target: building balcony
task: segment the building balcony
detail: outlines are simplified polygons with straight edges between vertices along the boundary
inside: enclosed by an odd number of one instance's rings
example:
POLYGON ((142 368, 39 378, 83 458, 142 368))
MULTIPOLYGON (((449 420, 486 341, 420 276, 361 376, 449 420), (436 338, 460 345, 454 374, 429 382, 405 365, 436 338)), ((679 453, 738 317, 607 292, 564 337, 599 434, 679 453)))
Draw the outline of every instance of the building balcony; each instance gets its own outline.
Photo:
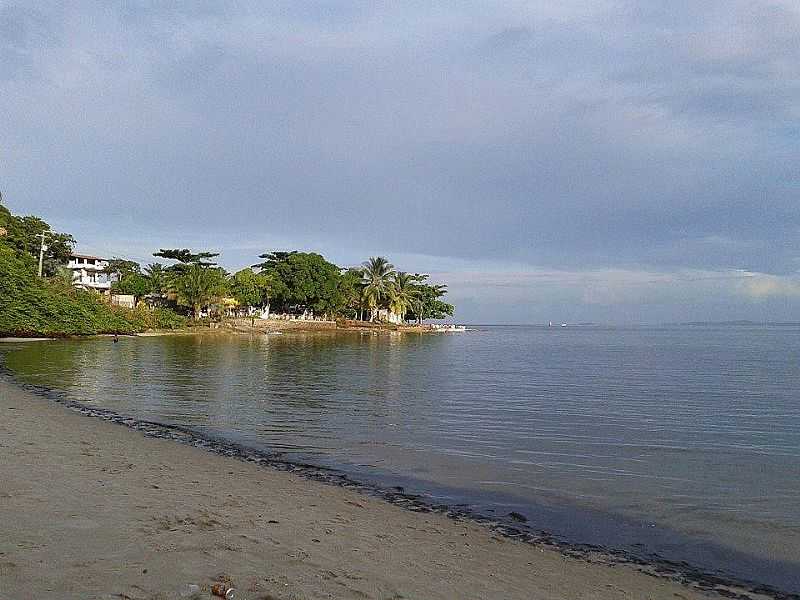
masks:
POLYGON ((77 263, 73 261, 68 261, 67 268, 71 270, 80 270, 93 271, 95 272, 104 270, 108 265, 103 263, 97 264, 87 264, 77 263))

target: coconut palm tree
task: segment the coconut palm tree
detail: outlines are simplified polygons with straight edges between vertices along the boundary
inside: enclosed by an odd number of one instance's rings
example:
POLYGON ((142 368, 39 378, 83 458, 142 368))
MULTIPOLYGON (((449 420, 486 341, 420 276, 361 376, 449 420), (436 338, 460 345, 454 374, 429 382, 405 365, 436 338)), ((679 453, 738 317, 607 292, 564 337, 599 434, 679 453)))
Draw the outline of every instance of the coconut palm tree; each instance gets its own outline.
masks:
POLYGON ((224 270, 217 267, 206 267, 196 263, 188 265, 175 275, 172 281, 172 286, 177 297, 178 303, 191 308, 195 320, 199 319, 202 308, 207 305, 217 296, 223 294, 227 282, 224 270))
POLYGON ((151 263, 145 269, 145 273, 149 281, 152 293, 159 298, 163 297, 166 292, 168 285, 168 274, 165 268, 160 263, 151 263))
POLYGON ((391 282, 389 305, 390 310, 399 316, 404 321, 407 313, 415 304, 419 296, 419 290, 415 287, 416 278, 408 273, 399 271, 393 274, 391 282))
POLYGON ((391 291, 394 271, 394 267, 385 257, 372 257, 362 264, 362 279, 364 287, 363 294, 366 306, 370 311, 370 320, 374 321, 377 315, 378 309, 389 300, 391 291))

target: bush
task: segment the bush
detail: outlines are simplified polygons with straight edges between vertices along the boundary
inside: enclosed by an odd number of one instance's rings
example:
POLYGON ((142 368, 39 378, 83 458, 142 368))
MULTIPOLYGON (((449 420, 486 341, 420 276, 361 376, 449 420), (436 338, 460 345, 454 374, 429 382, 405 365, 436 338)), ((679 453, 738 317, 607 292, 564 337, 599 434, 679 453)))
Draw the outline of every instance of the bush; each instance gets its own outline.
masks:
POLYGON ((175 329, 187 326, 187 318, 176 313, 172 309, 161 307, 149 308, 141 304, 132 310, 117 307, 116 310, 122 314, 130 321, 136 325, 140 330, 151 329, 175 329))
POLYGON ((167 309, 141 309, 131 310, 108 306, 96 292, 78 290, 62 282, 50 282, 36 276, 33 262, 22 257, 6 246, 0 243, 0 335, 13 336, 43 336, 50 337, 107 333, 131 334, 151 328, 175 328, 185 325, 185 319, 167 309))

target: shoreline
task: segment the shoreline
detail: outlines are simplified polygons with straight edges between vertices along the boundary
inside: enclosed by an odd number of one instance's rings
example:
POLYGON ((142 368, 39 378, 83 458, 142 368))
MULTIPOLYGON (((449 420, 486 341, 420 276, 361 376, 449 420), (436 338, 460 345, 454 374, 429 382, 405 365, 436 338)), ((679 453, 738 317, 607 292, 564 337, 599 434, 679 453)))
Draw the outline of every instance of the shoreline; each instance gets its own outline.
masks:
POLYGON ((403 325, 349 321, 340 321, 264 320, 255 319, 257 325, 251 326, 249 319, 235 318, 217 323, 215 327, 202 326, 184 327, 172 329, 153 329, 132 333, 98 333, 85 335, 61 334, 46 336, 36 333, 28 335, 8 335, 0 334, 0 343, 7 343, 33 341, 42 341, 58 339, 77 340, 111 337, 148 337, 234 334, 238 335, 269 334, 353 332, 388 333, 413 333, 417 334, 440 333, 429 325, 403 325))
POLYGON ((375 486, 353 480, 346 473, 313 465, 288 462, 272 455, 226 441, 203 436, 187 428, 140 420, 120 415, 110 410, 97 408, 65 399, 56 391, 15 381, 12 374, 0 364, 0 386, 6 386, 58 404, 84 416, 90 416, 140 432, 147 438, 164 440, 200 450, 227 460, 234 458, 241 463, 249 463, 264 471, 301 477, 303 481, 326 484, 329 488, 356 493, 363 498, 370 498, 397 507, 412 515, 438 515, 453 524, 471 523, 491 536, 498 536, 537 551, 556 554, 566 560, 574 560, 611 569, 624 569, 639 575, 678 585, 684 592, 709 593, 724 596, 737 595, 742 598, 797 599, 800 595, 782 592, 775 588, 706 573, 683 562, 646 558, 596 545, 578 544, 566 542, 544 532, 534 531, 520 523, 519 515, 512 514, 505 517, 490 516, 462 508, 432 503, 418 495, 405 493, 402 489, 375 486))

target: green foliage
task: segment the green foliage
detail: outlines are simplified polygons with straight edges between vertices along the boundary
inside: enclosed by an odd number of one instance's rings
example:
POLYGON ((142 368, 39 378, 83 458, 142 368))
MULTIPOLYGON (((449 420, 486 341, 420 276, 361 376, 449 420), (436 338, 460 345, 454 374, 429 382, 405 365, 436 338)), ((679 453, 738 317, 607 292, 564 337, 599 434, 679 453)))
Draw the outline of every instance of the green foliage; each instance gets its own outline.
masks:
POLYGON ((422 296, 418 285, 414 284, 419 278, 404 272, 395 272, 393 275, 389 292, 389 309, 403 319, 415 303, 422 296))
POLYGON ((363 293, 362 272, 360 269, 350 269, 341 275, 339 286, 339 294, 341 298, 341 303, 339 309, 339 313, 349 318, 360 318, 366 306, 363 293))
POLYGON ((447 292, 447 285, 433 285, 424 283, 428 276, 426 275, 415 275, 416 280, 420 282, 415 285, 417 289, 417 296, 405 318, 421 323, 426 319, 434 319, 438 320, 443 319, 454 314, 455 307, 441 299, 447 292))
POLYGON ((254 265, 253 268, 257 268, 263 271, 268 271, 277 265, 286 262, 291 255, 298 254, 298 251, 276 251, 267 253, 259 255, 259 258, 265 259, 264 262, 254 265))
POLYGON ((6 207, 0 206, 0 227, 6 230, 6 234, 0 238, 0 243, 14 249, 17 253, 29 255, 37 264, 39 257, 41 238, 37 236, 43 232, 47 232, 45 240, 45 250, 43 262, 43 274, 47 276, 53 276, 61 265, 66 264, 72 251, 75 240, 70 234, 52 232, 49 225, 40 218, 32 216, 15 216, 6 207))
POLYGON ((58 268, 55 274, 50 279, 51 283, 63 289, 67 293, 71 293, 75 291, 73 283, 74 277, 74 273, 71 269, 62 266, 58 268))
POLYGON ((185 266, 172 277, 171 288, 177 296, 178 305, 189 307, 192 311, 195 319, 199 318, 201 310, 215 298, 224 294, 227 290, 227 278, 224 269, 217 267, 210 267, 204 266, 200 263, 192 263, 185 266))
POLYGON ((272 253, 260 256, 269 258, 263 265, 262 273, 271 277, 273 281, 271 288, 276 303, 286 311, 296 307, 311 308, 316 314, 333 314, 343 305, 343 299, 339 290, 341 276, 339 267, 327 261, 319 253, 289 252, 287 253, 272 253))
POLYGON ((116 294, 129 295, 134 296, 137 300, 152 292, 152 286, 150 278, 146 275, 142 274, 139 263, 134 261, 117 258, 115 257, 109 261, 108 265, 104 268, 103 272, 116 279, 111 286, 112 292, 116 294))
POLYGON ((151 288, 156 289, 152 277, 155 270, 163 291, 173 292, 179 306, 188 307, 192 312, 195 320, 199 319, 200 313, 204 307, 209 306, 214 299, 225 294, 227 290, 227 275, 224 269, 216 267, 216 263, 210 260, 220 254, 209 252, 194 252, 189 249, 161 249, 153 255, 178 262, 165 268, 153 264, 148 268, 151 275, 151 288))
POLYGON ((175 329, 182 328, 187 326, 187 319, 171 310, 163 307, 150 308, 141 304, 134 309, 117 309, 123 314, 133 323, 135 324, 138 330, 157 329, 175 329))
POLYGON ((109 333, 131 334, 148 329, 172 329, 184 326, 186 319, 165 308, 149 309, 143 306, 133 310, 108 306, 96 292, 75 289, 69 281, 58 277, 48 280, 36 277, 36 264, 28 255, 19 255, 9 248, 0 245, 0 335, 17 336, 41 336, 52 337, 109 333))
POLYGON ((113 282, 111 288, 115 294, 132 295, 138 300, 151 292, 151 282, 148 277, 139 273, 132 273, 117 281, 113 282))
POLYGON ((188 249, 161 249, 152 255, 173 260, 183 265, 197 264, 203 266, 215 266, 216 262, 211 262, 209 259, 219 256, 219 253, 204 252, 194 253, 188 249))
POLYGON ((108 265, 103 270, 104 273, 114 276, 121 280, 133 275, 137 275, 141 273, 140 265, 136 262, 115 257, 108 261, 108 265))
POLYGON ((394 267, 385 257, 372 257, 363 263, 363 293, 366 305, 371 310, 371 320, 375 319, 378 309, 388 302, 391 293, 392 281, 394 274, 394 267))
MULTIPOLYGON (((373 257, 363 263, 362 267, 343 272, 316 253, 288 252, 273 252, 260 255, 266 261, 254 266, 262 269, 261 274, 270 274, 273 278, 270 288, 272 297, 278 309, 290 311, 300 308, 311 308, 316 313, 359 318, 363 318, 365 310, 369 310, 371 320, 375 319, 379 309, 386 308, 408 320, 442 319, 454 314, 454 306, 443 301, 442 297, 447 293, 446 286, 425 284, 428 276, 395 271, 394 267, 385 257, 373 257)), ((239 285, 232 281, 232 290, 239 285)))
POLYGON ((152 263, 145 268, 145 272, 150 284, 150 292, 158 296, 162 296, 168 291, 168 274, 164 266, 158 263, 152 263))
POLYGON ((103 303, 99 296, 93 292, 78 290, 59 281, 50 282, 37 277, 32 261, 26 259, 7 247, 0 247, 0 335, 25 336, 50 336, 83 335, 102 333, 133 333, 141 329, 124 314, 103 303))
POLYGON ((269 303, 274 283, 274 277, 266 273, 256 273, 250 268, 246 268, 239 271, 232 276, 229 281, 229 288, 233 297, 239 302, 240 306, 247 307, 263 306, 269 303))

